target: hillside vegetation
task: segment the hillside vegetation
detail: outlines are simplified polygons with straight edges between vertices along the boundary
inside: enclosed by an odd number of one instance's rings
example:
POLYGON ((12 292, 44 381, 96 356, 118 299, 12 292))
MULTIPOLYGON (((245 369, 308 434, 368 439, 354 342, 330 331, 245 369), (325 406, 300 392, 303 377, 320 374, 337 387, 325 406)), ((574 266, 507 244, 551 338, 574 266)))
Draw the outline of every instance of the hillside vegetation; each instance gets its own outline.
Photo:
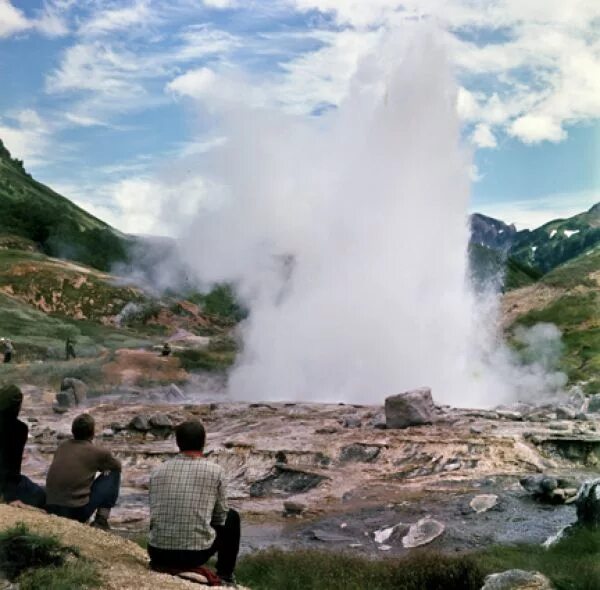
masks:
POLYGON ((51 256, 72 259, 107 272, 116 263, 126 260, 130 239, 115 230, 105 223, 91 215, 48 187, 34 180, 25 170, 22 162, 12 158, 0 139, 0 234, 8 234, 26 239, 37 245, 45 253, 51 256))

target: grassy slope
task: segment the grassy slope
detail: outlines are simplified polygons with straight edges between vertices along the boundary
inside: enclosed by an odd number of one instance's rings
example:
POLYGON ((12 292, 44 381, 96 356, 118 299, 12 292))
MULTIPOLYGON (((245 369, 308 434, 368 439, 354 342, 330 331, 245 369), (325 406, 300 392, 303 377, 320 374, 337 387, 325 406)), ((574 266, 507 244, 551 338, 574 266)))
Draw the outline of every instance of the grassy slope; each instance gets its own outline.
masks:
POLYGON ((542 308, 532 310, 518 318, 514 325, 519 324, 529 326, 539 322, 548 322, 556 324, 563 332, 563 341, 565 345, 562 368, 568 373, 571 382, 586 382, 585 388, 588 393, 600 393, 600 245, 599 245, 576 258, 558 267, 543 277, 540 282, 540 287, 546 286, 556 289, 557 297, 542 308))
POLYGON ((50 255, 73 259, 103 270, 109 270, 115 262, 126 260, 129 239, 46 186, 36 181, 25 172, 20 162, 13 160, 0 141, 0 233, 14 234, 32 241, 39 245, 44 252, 50 255))
POLYGON ((600 243, 600 204, 597 204, 588 211, 566 219, 555 220, 548 223, 535 230, 519 232, 517 239, 510 251, 510 255, 525 264, 538 268, 545 273, 578 256, 600 243), (578 232, 572 234, 567 232, 578 232))

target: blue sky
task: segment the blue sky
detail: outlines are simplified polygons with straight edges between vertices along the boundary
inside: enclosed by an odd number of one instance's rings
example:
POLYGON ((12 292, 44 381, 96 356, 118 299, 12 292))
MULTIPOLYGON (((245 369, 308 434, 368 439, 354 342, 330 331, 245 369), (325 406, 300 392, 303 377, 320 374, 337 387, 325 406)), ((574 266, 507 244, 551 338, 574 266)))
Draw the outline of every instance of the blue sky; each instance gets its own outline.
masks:
MULTIPOLYGON (((309 117, 334 106, 345 98, 358 62, 375 52, 381 35, 402 35, 407 22, 419 19, 434 22, 460 85, 457 108, 463 123, 463 139, 473 150, 472 208, 527 228, 583 210, 600 200, 600 3, 595 0, 297 0, 0 0, 0 137, 36 177, 124 231, 155 232, 164 192, 183 189, 161 185, 161 173, 186 156, 208 152, 219 140, 209 101, 236 99, 309 117)), ((186 191, 200 190, 201 179, 187 179, 186 191)))

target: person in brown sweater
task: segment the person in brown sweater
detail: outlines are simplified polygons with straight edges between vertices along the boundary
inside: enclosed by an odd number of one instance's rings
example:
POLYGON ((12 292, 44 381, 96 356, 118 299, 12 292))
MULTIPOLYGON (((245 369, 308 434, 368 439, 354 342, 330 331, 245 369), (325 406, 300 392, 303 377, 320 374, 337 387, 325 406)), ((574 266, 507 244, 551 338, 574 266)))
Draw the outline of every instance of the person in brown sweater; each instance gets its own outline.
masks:
POLYGON ((93 444, 95 425, 93 417, 88 414, 81 414, 75 418, 72 424, 73 439, 67 440, 58 447, 47 475, 46 485, 47 501, 46 509, 50 513, 82 522, 86 522, 96 513, 92 526, 109 530, 108 520, 111 508, 117 503, 120 485, 121 463, 109 451, 93 444))

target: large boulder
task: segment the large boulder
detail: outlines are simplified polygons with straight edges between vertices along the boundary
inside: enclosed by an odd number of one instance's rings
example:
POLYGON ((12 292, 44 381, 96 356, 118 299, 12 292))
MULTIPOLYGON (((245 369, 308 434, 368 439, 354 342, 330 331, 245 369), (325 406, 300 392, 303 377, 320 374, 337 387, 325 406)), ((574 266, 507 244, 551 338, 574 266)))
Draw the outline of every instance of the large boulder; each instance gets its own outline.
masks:
POLYGON ((149 432, 152 428, 148 416, 143 414, 139 414, 132 419, 128 425, 128 429, 140 432, 149 432))
POLYGON ((79 405, 83 404, 87 398, 88 387, 85 382, 75 378, 70 377, 66 377, 62 379, 61 387, 61 391, 65 391, 72 390, 76 401, 76 404, 79 405))
POLYGON ((385 412, 387 428, 405 428, 417 425, 430 424, 434 421, 436 409, 432 397, 430 388, 425 387, 388 397, 385 400, 385 412))
POLYGON ((552 583, 543 574, 536 572, 515 569, 493 574, 487 576, 484 581, 484 585, 480 590, 553 590, 552 583))
POLYGON ((77 403, 73 389, 71 389, 61 391, 56 394, 55 399, 54 410, 61 414, 61 410, 67 410, 77 405, 77 403))

